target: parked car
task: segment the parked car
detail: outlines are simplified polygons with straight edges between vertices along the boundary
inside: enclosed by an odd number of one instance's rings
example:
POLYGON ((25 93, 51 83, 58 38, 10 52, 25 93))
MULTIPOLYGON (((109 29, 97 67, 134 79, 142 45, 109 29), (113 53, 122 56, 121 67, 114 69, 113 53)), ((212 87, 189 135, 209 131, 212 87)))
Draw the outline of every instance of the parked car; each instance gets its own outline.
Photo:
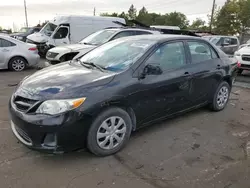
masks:
POLYGON ((46 57, 47 61, 51 64, 55 64, 66 61, 72 60, 73 58, 77 58, 82 56, 89 51, 104 43, 123 37, 136 35, 149 34, 161 34, 159 33, 161 32, 152 30, 144 29, 132 28, 122 27, 124 28, 119 27, 121 28, 116 28, 104 29, 91 34, 76 44, 72 44, 63 46, 55 47, 51 49, 47 52, 46 57))
POLYGON ((0 69, 9 69, 15 71, 21 71, 25 69, 26 67, 31 66, 38 64, 40 58, 38 54, 38 50, 34 44, 27 44, 23 42, 6 35, 0 35, 0 69))
POLYGON ((243 47, 239 49, 239 50, 235 52, 234 56, 238 61, 239 70, 238 73, 240 74, 245 70, 250 70, 250 45, 243 47))
POLYGON ((39 33, 35 33, 27 37, 27 42, 36 44, 38 47, 39 53, 41 56, 45 56, 48 50, 53 47, 65 45, 70 44, 74 44, 80 41, 82 38, 87 36, 92 33, 104 28, 111 27, 119 27, 119 25, 114 22, 118 22, 124 24, 125 24, 125 19, 116 17, 112 17, 90 16, 74 16, 68 15, 70 16, 58 16, 49 22, 43 27, 39 33))
POLYGON ((20 40, 24 42, 26 42, 26 40, 27 36, 34 33, 39 32, 41 28, 39 27, 24 27, 20 29, 21 30, 16 33, 10 34, 10 36, 16 39, 20 40))
POLYGON ((103 156, 114 154, 123 148, 129 140, 131 132, 142 127, 153 123, 203 106, 208 105, 215 111, 223 110, 227 105, 232 85, 232 75, 234 71, 231 66, 231 60, 222 52, 205 40, 197 37, 170 35, 143 35, 121 38, 102 45, 89 52, 77 61, 71 61, 48 67, 29 76, 22 80, 11 97, 9 104, 9 109, 11 120, 11 129, 20 142, 30 148, 55 153, 69 151, 86 146, 94 155, 103 156), (195 54, 188 49, 194 45, 196 46, 195 54))
POLYGON ((246 43, 239 46, 238 50, 246 46, 250 46, 250 41, 249 39, 246 43))
POLYGON ((240 44, 239 39, 237 37, 231 36, 220 36, 214 35, 212 36, 204 36, 203 38, 207 39, 208 40, 212 43, 218 47, 224 52, 229 55, 234 55, 234 52, 239 48, 240 44))

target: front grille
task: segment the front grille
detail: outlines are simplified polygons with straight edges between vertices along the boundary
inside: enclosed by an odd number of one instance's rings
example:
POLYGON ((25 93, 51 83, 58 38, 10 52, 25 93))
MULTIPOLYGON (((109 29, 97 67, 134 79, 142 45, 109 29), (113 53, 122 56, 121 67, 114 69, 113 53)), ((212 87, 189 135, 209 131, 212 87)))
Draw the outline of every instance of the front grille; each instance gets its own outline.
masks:
POLYGON ((13 101, 16 106, 17 109, 21 111, 25 111, 29 110, 32 106, 34 106, 35 103, 39 101, 35 100, 29 99, 19 96, 16 96, 14 99, 14 101, 13 101))
POLYGON ((242 60, 245 61, 250 61, 250 55, 242 55, 242 60))
POLYGON ((16 126, 15 127, 15 128, 17 132, 26 142, 31 143, 33 142, 31 140, 27 133, 23 130, 16 126))
POLYGON ((240 67, 245 68, 249 68, 250 70, 250 65, 243 64, 242 63, 240 67))

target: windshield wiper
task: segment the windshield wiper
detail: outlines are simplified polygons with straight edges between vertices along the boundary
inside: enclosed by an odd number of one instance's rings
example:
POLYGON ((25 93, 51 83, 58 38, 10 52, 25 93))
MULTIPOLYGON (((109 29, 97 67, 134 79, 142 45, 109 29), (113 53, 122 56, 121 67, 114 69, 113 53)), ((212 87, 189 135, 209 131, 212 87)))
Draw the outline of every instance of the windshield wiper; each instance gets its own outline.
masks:
POLYGON ((95 64, 92 62, 84 62, 80 61, 82 65, 86 67, 86 65, 88 65, 96 68, 103 72, 105 72, 103 71, 107 69, 99 65, 95 64))

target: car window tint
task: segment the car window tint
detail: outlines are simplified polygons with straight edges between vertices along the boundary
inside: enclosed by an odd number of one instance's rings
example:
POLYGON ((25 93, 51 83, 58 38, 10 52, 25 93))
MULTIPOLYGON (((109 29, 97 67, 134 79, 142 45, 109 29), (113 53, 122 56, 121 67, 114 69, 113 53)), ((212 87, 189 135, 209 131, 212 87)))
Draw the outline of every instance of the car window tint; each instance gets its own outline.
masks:
POLYGON ((155 64, 160 66, 160 67, 163 71, 166 70, 178 68, 182 66, 186 63, 185 53, 184 46, 183 42, 174 42, 172 43, 168 43, 163 45, 159 47, 147 61, 146 64, 155 64))
POLYGON ((224 38, 224 44, 231 44, 231 38, 224 38))
POLYGON ((114 37, 113 39, 118 39, 118 38, 130 36, 135 35, 135 32, 133 31, 123 31, 119 33, 115 36, 114 37))
POLYGON ((231 38, 231 43, 229 44, 233 45, 237 45, 238 43, 236 38, 231 38))
POLYGON ((192 63, 198 63, 206 61, 211 59, 218 58, 218 56, 216 52, 207 44, 202 42, 193 42, 189 41, 188 43, 187 41, 190 50, 192 61, 192 63))
POLYGON ((0 47, 8 47, 15 46, 15 44, 9 41, 4 39, 0 39, 0 47))
POLYGON ((145 31, 135 31, 136 36, 137 35, 141 35, 152 34, 152 33, 145 31))
POLYGON ((60 27, 54 36, 54 39, 62 39, 67 37, 68 33, 68 28, 64 27, 61 27, 61 29, 60 27))

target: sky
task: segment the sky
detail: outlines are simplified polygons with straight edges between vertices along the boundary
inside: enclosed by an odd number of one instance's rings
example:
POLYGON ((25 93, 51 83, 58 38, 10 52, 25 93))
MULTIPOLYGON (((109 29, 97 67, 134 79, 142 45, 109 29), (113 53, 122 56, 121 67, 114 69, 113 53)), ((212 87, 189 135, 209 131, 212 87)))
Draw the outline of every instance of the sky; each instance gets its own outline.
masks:
MULTIPOLYGON (((211 12, 213 0, 148 0, 145 4, 145 0, 136 0, 138 1, 130 0, 63 0, 26 0, 29 26, 32 26, 44 21, 47 20, 53 19, 54 16, 59 15, 93 15, 94 6, 96 9, 96 15, 106 12, 112 13, 113 12, 117 12, 121 13, 122 11, 127 12, 131 4, 134 4, 138 11, 144 5, 149 12, 154 12, 163 14, 175 11, 181 12, 185 14, 191 22, 192 21, 197 18, 202 18, 207 20, 207 15, 211 12)), ((0 0, 0 26, 13 29, 13 25, 17 29, 25 25, 25 18, 23 0, 0 0)), ((223 5, 226 0, 216 0, 216 4, 219 6, 223 5)))

